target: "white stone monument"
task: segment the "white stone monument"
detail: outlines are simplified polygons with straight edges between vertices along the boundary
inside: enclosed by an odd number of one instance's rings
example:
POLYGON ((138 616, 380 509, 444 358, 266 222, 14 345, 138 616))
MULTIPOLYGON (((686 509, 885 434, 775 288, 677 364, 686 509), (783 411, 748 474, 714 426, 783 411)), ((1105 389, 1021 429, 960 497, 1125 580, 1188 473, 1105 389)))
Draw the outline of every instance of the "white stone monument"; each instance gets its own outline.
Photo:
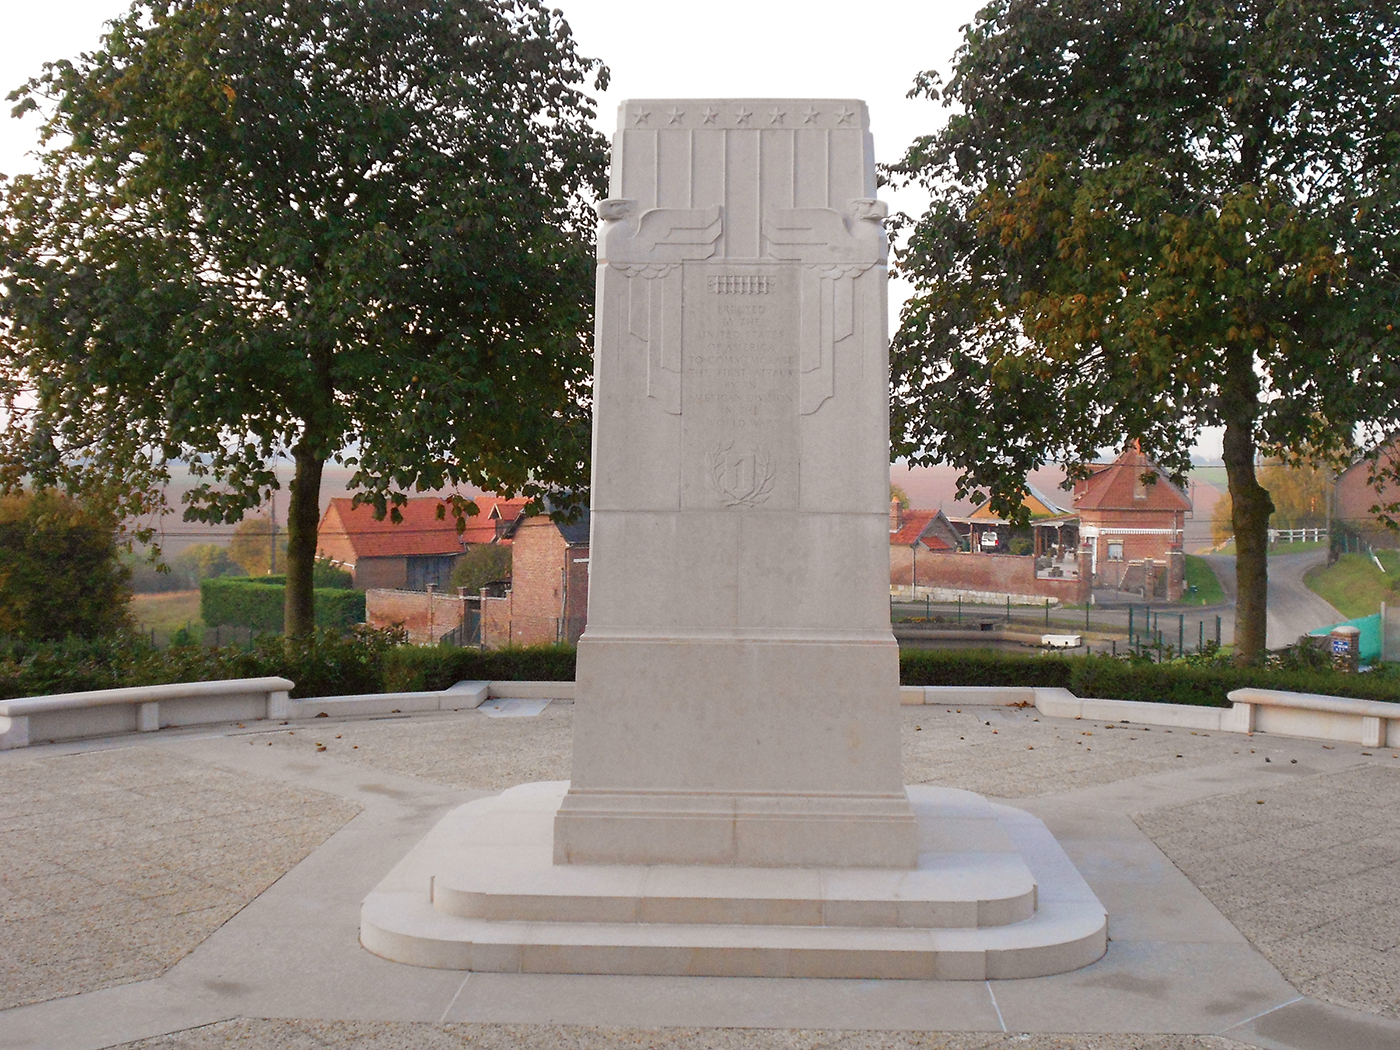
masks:
POLYGON ((378 955, 419 965, 502 971, 987 979, 1061 972, 1095 960, 1105 951, 1105 912, 1039 820, 966 792, 901 784, 897 655, 888 614, 888 384, 884 236, 866 108, 853 100, 667 100, 624 102, 614 148, 610 198, 600 203, 589 622, 579 648, 572 782, 523 786, 452 812, 364 902, 361 941, 378 955))
POLYGON ((684 101, 625 102, 614 146, 611 197, 600 205, 589 619, 580 643, 572 783, 554 825, 557 862, 912 867, 917 855, 915 823, 900 775, 897 653, 888 610, 888 404, 886 244, 865 106, 857 101, 684 101))

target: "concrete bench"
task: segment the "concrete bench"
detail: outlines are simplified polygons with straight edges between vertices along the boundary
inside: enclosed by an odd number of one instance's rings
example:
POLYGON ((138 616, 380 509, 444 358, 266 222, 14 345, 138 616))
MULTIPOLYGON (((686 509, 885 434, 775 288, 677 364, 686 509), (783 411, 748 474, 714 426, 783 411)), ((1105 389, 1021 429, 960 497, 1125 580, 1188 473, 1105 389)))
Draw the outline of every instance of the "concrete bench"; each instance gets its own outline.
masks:
POLYGON ((1400 704, 1388 702, 1243 687, 1228 694, 1236 709, 1242 709, 1247 732, 1260 732, 1280 735, 1310 737, 1356 743, 1371 747, 1400 747, 1400 704))
POLYGON ((288 694, 294 683, 280 676, 208 682, 182 683, 58 694, 0 701, 0 751, 42 743, 136 732, 151 732, 165 727, 286 718, 289 710, 288 694))

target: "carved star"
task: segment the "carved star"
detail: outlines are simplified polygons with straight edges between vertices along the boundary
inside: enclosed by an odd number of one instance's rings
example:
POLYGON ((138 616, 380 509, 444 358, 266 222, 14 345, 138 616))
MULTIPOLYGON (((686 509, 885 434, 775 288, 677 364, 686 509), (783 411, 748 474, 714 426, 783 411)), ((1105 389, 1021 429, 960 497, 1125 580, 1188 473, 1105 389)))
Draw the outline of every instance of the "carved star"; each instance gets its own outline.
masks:
POLYGON ((707 107, 703 114, 703 122, 706 124, 710 124, 714 123, 717 116, 719 115, 717 110, 712 107, 707 107))
POLYGON ((809 106, 803 115, 805 124, 809 124, 813 122, 820 112, 809 106))
POLYGON ((838 119, 838 124, 849 124, 851 120, 855 115, 855 111, 843 106, 837 113, 838 119))
POLYGON ((785 116, 785 112, 775 107, 771 112, 770 119, 770 124, 779 125, 783 124, 785 116))
POLYGON ((747 124, 752 116, 753 112, 741 107, 736 114, 736 120, 739 125, 747 124))
POLYGON ((650 111, 641 110, 634 113, 634 124, 639 126, 649 123, 650 111))
POLYGON ((681 123, 684 112, 673 106, 669 112, 669 123, 674 124, 681 123))

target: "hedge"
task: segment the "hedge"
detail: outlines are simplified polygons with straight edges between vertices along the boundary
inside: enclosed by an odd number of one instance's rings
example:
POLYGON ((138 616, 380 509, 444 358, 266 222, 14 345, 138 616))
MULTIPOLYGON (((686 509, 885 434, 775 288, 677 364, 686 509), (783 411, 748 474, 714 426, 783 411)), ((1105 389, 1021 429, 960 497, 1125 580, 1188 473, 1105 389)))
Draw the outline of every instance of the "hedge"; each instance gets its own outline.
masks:
MULTIPOLYGON (((444 689, 459 680, 574 680, 576 651, 572 646, 517 647, 491 651, 403 645, 404 631, 357 627, 346 630, 318 630, 306 640, 260 637, 250 648, 183 646, 155 649, 140 636, 105 640, 28 643, 0 639, 0 698, 174 682, 282 675, 296 681, 295 697, 444 689)), ((1392 666, 1364 674, 1343 674, 1324 669, 1239 669, 1220 661, 1203 660, 1164 664, 1096 656, 1022 656, 980 651, 909 650, 901 654, 901 681, 907 685, 968 685, 1064 687, 1080 696, 1227 707, 1229 690, 1249 686, 1400 702, 1400 669, 1392 666)))
POLYGON ((390 653, 386 667, 384 692, 440 690, 462 680, 571 681, 575 679, 576 649, 569 645, 546 645, 486 650, 459 648, 404 646, 390 653))
POLYGON ((1253 687, 1400 702, 1400 675, 1388 668, 1361 674, 1347 674, 1324 669, 1237 668, 1223 660, 1201 660, 1159 664, 1143 660, 1096 656, 1026 656, 1001 654, 991 651, 906 650, 901 653, 901 683, 907 685, 975 685, 1067 688, 1077 696, 1207 706, 1229 707, 1228 693, 1236 688, 1253 687))
MULTIPOLYGON (((201 581, 201 618, 208 627, 226 625, 246 627, 256 631, 279 634, 283 631, 285 583, 275 577, 220 577, 201 581)), ((357 590, 318 587, 314 589, 317 627, 328 629, 350 627, 365 621, 365 592, 357 590)))
POLYGON ((63 642, 35 644, 0 640, 0 699, 132 686, 282 675, 297 683, 290 695, 300 697, 382 692, 388 656, 403 647, 404 632, 357 627, 349 630, 318 630, 306 639, 289 640, 273 635, 257 639, 249 648, 234 646, 208 648, 197 644, 156 649, 142 636, 92 641, 73 639, 63 642))

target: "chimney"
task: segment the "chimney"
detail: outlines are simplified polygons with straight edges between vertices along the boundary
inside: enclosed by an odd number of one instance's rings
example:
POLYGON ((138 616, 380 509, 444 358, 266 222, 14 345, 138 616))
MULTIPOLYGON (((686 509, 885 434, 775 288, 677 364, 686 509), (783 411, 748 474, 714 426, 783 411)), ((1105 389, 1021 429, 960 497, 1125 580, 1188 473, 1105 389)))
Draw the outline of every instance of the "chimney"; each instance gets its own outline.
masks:
POLYGON ((903 526, 903 510, 899 500, 896 496, 891 498, 889 515, 890 519, 890 533, 898 532, 903 526))

